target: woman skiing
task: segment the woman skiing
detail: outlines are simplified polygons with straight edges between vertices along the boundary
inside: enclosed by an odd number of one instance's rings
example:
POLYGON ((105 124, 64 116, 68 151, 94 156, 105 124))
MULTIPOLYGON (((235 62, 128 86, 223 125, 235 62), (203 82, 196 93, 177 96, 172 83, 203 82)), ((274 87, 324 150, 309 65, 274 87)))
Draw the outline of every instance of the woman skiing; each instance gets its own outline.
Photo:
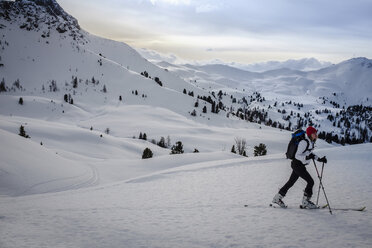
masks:
POLYGON ((300 177, 307 182, 302 202, 302 207, 312 209, 319 207, 310 200, 313 193, 313 189, 314 181, 311 176, 306 169, 305 165, 308 165, 311 160, 315 159, 320 162, 327 163, 327 160, 325 156, 320 158, 313 153, 314 145, 318 137, 317 135, 317 131, 314 127, 310 126, 306 130, 306 137, 305 132, 301 130, 297 135, 298 135, 300 139, 297 150, 295 153, 291 163, 292 173, 288 181, 279 191, 274 197, 272 202, 279 205, 281 207, 286 208, 286 206, 282 199, 284 198, 287 192, 295 183, 298 179, 300 177))

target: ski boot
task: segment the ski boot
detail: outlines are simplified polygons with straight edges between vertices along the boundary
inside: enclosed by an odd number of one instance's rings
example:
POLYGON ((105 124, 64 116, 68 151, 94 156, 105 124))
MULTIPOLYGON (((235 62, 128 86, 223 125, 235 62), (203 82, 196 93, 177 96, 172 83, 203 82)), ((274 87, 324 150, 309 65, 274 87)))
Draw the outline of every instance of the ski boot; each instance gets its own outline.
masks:
POLYGON ((272 201, 272 203, 276 204, 283 208, 287 208, 287 204, 286 206, 285 204, 282 200, 284 196, 283 196, 279 193, 277 193, 274 197, 272 201))
POLYGON ((313 209, 318 209, 319 207, 310 200, 312 198, 310 197, 309 197, 306 195, 303 196, 302 205, 300 205, 300 208, 313 209))

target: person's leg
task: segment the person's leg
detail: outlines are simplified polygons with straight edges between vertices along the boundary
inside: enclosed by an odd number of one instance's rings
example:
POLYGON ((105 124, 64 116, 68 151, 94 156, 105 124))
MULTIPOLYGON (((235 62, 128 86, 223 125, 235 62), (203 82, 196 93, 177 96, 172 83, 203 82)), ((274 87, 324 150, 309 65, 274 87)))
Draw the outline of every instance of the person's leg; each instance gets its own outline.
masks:
POLYGON ((303 165, 299 166, 294 169, 297 174, 303 179, 307 182, 306 189, 305 187, 304 195, 302 201, 302 206, 306 208, 313 209, 318 208, 318 206, 311 201, 311 199, 313 192, 313 188, 314 182, 311 176, 306 169, 307 168, 303 165))
POLYGON ((289 179, 283 187, 279 190, 279 194, 283 196, 284 197, 290 188, 294 185, 297 180, 298 180, 299 176, 295 171, 296 170, 293 170, 289 179))
POLYGON ((307 185, 304 192, 307 197, 311 198, 313 194, 313 191, 314 181, 311 176, 306 169, 306 167, 302 165, 301 166, 297 166, 294 168, 293 168, 296 174, 307 182, 307 185))

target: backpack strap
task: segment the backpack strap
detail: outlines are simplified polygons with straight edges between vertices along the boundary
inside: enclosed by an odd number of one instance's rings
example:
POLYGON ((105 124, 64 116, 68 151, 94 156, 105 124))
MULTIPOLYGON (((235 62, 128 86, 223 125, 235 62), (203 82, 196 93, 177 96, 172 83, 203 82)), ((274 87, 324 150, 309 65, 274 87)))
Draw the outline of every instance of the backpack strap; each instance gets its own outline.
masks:
POLYGON ((307 144, 306 149, 301 153, 305 153, 307 151, 311 151, 309 149, 310 143, 306 138, 302 140, 305 140, 307 144))
POLYGON ((302 130, 300 130, 296 131, 296 132, 292 134, 292 138, 296 138, 301 136, 305 134, 306 132, 302 130))

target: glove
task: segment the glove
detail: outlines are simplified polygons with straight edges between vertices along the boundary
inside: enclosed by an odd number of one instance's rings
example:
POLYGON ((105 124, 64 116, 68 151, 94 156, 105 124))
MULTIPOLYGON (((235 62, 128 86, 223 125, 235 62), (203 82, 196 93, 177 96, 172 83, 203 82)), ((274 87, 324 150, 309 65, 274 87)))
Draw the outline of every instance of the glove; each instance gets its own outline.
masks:
POLYGON ((315 155, 312 153, 310 153, 307 157, 306 155, 306 160, 310 160, 315 158, 315 155))
POLYGON ((327 159, 324 155, 323 157, 318 159, 318 163, 319 162, 327 163, 327 159))

